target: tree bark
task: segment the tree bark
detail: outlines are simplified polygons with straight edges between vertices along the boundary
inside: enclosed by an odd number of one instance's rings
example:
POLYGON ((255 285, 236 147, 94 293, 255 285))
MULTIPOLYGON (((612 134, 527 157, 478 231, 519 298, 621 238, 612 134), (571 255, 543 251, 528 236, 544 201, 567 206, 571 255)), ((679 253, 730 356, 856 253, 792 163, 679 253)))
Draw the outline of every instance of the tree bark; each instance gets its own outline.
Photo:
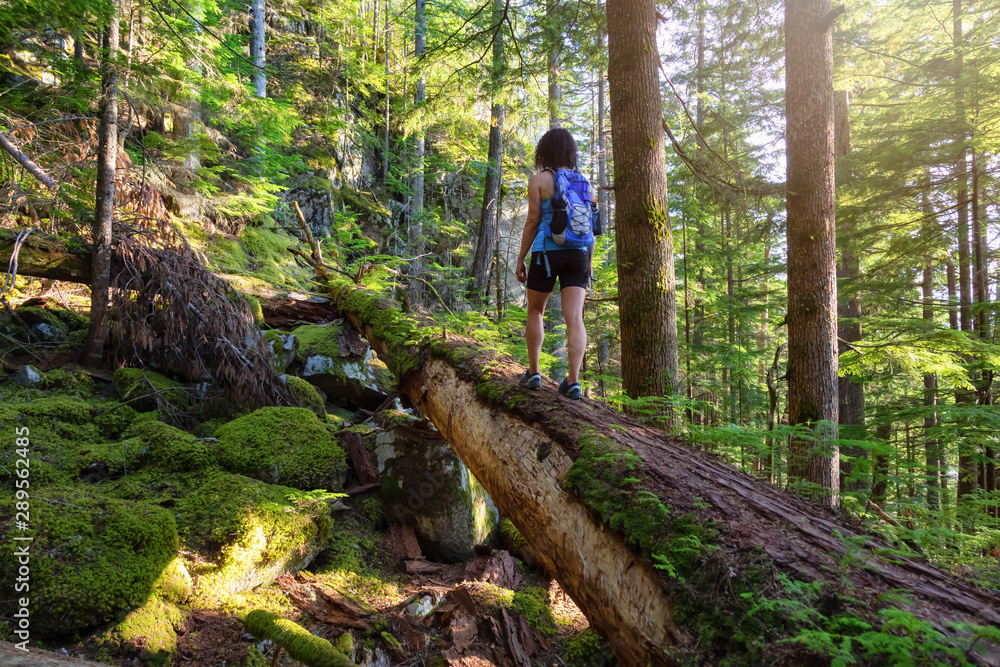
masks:
POLYGON ((608 75, 615 171, 614 182, 616 201, 616 250, 619 278, 619 306, 621 325, 623 387, 629 396, 665 396, 677 391, 678 349, 673 244, 668 210, 665 147, 658 71, 659 61, 656 40, 657 12, 654 0, 609 0, 607 7, 609 60, 608 75))
MULTIPOLYGON (((777 573, 808 582, 837 578, 828 590, 835 600, 845 577, 859 613, 873 615, 886 604, 876 596, 900 588, 910 589, 908 610, 952 638, 949 621, 964 619, 977 624, 1000 624, 1000 599, 951 577, 920 560, 899 556, 836 512, 743 474, 669 436, 596 402, 569 402, 558 395, 553 380, 534 393, 517 387, 520 365, 453 333, 444 338, 425 322, 416 322, 373 294, 343 283, 329 287, 334 303, 397 374, 400 390, 429 418, 527 540, 542 565, 555 575, 624 665, 711 663, 740 651, 731 633, 713 623, 742 623, 776 633, 785 632, 782 620, 764 622, 750 616, 753 602, 739 594, 747 584, 780 596, 777 573), (712 534, 698 533, 711 548, 672 575, 650 553, 671 553, 671 545, 683 548, 685 525, 712 526, 712 534), (664 520, 647 526, 646 541, 637 541, 628 518, 632 510, 662 511, 637 502, 651 496, 663 504, 664 520), (622 480, 613 469, 633 479, 622 480), (617 462, 601 469, 609 458, 617 462), (877 553, 893 553, 884 560, 877 553)), ((1000 660, 1000 653, 982 654, 977 661, 985 664, 1000 660)), ((777 646, 778 633, 766 639, 777 646)))
MULTIPOLYGON (((973 331, 972 308, 972 281, 970 261, 970 240, 967 145, 965 101, 965 89, 963 75, 963 41, 962 0, 953 0, 953 47, 955 54, 955 88, 954 92, 956 132, 955 148, 956 152, 955 172, 957 195, 958 257, 958 279, 960 306, 959 313, 960 328, 964 333, 973 331)), ((978 468, 975 458, 975 447, 965 436, 959 436, 959 462, 957 496, 960 502, 975 491, 977 486, 978 468)), ((965 388, 956 391, 956 403, 967 404, 973 402, 973 395, 965 388)))
MULTIPOLYGON (((941 509, 942 495, 939 480, 941 472, 940 462, 943 454, 939 440, 932 435, 932 431, 937 425, 937 411, 924 415, 924 433, 927 488, 927 503, 930 508, 941 509)), ((933 269, 933 258, 929 254, 924 261, 922 288, 923 308, 922 316, 929 330, 933 327, 934 314, 933 309, 934 292, 933 269)), ((922 193, 922 210, 924 217, 923 234, 924 238, 931 238, 931 233, 935 225, 934 218, 934 211, 929 198, 929 171, 924 174, 924 187, 922 193)), ((925 373, 923 378, 924 388, 924 406, 931 409, 938 404, 938 388, 937 375, 933 373, 925 373)))
POLYGON ((838 401, 836 321, 836 264, 834 144, 832 72, 832 38, 829 24, 820 31, 816 27, 830 12, 830 0, 787 0, 785 4, 787 159, 788 333, 789 339, 788 362, 789 414, 791 423, 813 425, 822 420, 833 425, 816 429, 815 440, 794 439, 789 448, 789 477, 812 484, 811 489, 822 502, 836 506, 839 495, 839 452, 829 444, 836 436, 838 401))
POLYGON ((112 227, 113 223, 115 196, 115 181, 117 158, 117 118, 118 74, 116 62, 119 44, 119 21, 120 7, 119 0, 112 0, 110 7, 102 53, 102 93, 100 115, 95 218, 91 234, 93 245, 90 321, 81 361, 84 366, 97 367, 102 363, 104 345, 107 339, 107 309, 110 285, 112 227))
POLYGON ((265 33, 265 0, 253 0, 252 5, 251 57, 254 67, 252 79, 256 97, 266 98, 266 74, 265 70, 266 62, 265 33))
MULTIPOLYGON (((414 259, 410 268, 412 277, 417 278, 410 281, 410 295, 411 303, 421 303, 424 291, 420 280, 422 276, 424 244, 422 227, 424 203, 424 166, 426 139, 422 123, 418 126, 414 140, 415 165, 411 186, 412 191, 409 212, 409 241, 414 254, 414 259)), ((417 113, 422 115, 419 107, 426 101, 426 90, 422 59, 426 51, 426 0, 415 0, 415 16, 414 59, 421 70, 414 95, 414 106, 418 109, 417 113)), ((388 109, 389 99, 387 94, 386 103, 388 109)), ((388 51, 387 53, 387 72, 388 70, 388 51)))
MULTIPOLYGON (((838 235, 837 241, 841 251, 841 261, 837 268, 838 290, 838 336, 845 343, 840 343, 838 355, 848 350, 848 343, 862 341, 861 300, 856 283, 860 277, 860 262, 856 236, 850 233, 848 222, 837 215, 838 235)), ((843 375, 838 382, 838 417, 841 439, 866 440, 865 415, 865 395, 863 378, 853 375, 843 375)), ((852 151, 851 129, 849 115, 849 100, 847 91, 839 91, 835 94, 834 109, 835 137, 835 153, 837 158, 843 158, 852 151)), ((856 491, 867 487, 862 462, 866 455, 865 448, 858 446, 843 446, 842 451, 848 458, 841 458, 840 473, 841 487, 856 491)), ((835 167, 835 176, 838 187, 850 181, 852 176, 848 168, 840 160, 835 167)))
POLYGON ((491 112, 487 166, 477 246, 473 269, 473 287, 484 295, 489 280, 493 254, 498 227, 499 203, 502 171, 503 127, 505 116, 505 106, 497 100, 502 81, 504 58, 504 38, 502 25, 504 5, 498 0, 494 3, 493 18, 495 29, 493 40, 492 67, 491 75, 494 99, 491 112))
POLYGON ((546 9, 546 32, 549 43, 548 56, 548 95, 547 102, 549 117, 549 129, 561 127, 560 117, 561 93, 559 69, 562 49, 562 29, 558 15, 559 3, 555 0, 547 0, 546 9))
POLYGON ((8 138, 5 134, 0 133, 0 148, 2 148, 20 165, 37 179, 51 191, 58 190, 58 183, 53 179, 41 168, 25 154, 16 147, 8 138))

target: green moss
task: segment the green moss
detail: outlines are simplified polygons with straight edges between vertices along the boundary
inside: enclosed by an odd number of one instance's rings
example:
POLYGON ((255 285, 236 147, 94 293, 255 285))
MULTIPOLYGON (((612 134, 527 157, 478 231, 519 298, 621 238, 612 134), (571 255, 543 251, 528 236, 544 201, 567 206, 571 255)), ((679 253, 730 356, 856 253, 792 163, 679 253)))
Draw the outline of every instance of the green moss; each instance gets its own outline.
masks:
POLYGON ((566 665, 570 667, 611 667, 617 663, 613 655, 599 635, 592 629, 588 628, 569 639, 566 643, 563 653, 566 665))
POLYGON ((380 202, 368 193, 358 191, 344 184, 338 192, 338 197, 357 213, 372 215, 380 218, 387 219, 391 217, 391 213, 385 205, 380 202))
POLYGON ((153 598, 142 606, 129 612, 121 621, 96 638, 97 643, 113 654, 126 658, 137 652, 143 664, 149 667, 169 667, 177 645, 177 634, 175 628, 181 627, 185 619, 185 614, 172 605, 153 598))
POLYGON ((351 657, 354 652, 354 642, 353 637, 349 631, 346 631, 338 637, 335 643, 335 648, 346 656, 351 657))
POLYGON ((184 604, 192 593, 192 580, 182 559, 178 557, 171 561, 158 578, 152 588, 152 594, 165 601, 177 604, 184 604))
POLYGON ((555 621, 547 601, 547 594, 545 590, 539 587, 526 587, 514 593, 511 609, 524 615, 530 627, 546 637, 553 637, 556 633, 555 621))
POLYGON ((208 447, 193 435, 159 421, 143 421, 135 424, 128 429, 127 434, 144 444, 143 453, 153 464, 165 471, 200 471, 211 465, 208 447))
POLYGON ((637 488, 640 481, 637 476, 643 460, 629 449, 603 436, 588 435, 581 438, 579 455, 567 474, 567 486, 584 500, 586 504, 599 512, 603 520, 613 530, 622 530, 629 542, 639 547, 647 556, 651 555, 669 518, 670 511, 655 495, 637 488))
MULTIPOLYGON (((416 321, 402 313, 397 306, 380 298, 378 295, 341 280, 334 280, 327 286, 338 307, 344 312, 355 313, 361 321, 378 331, 390 354, 386 364, 398 381, 420 365, 420 357, 412 347, 421 340, 421 328, 416 321)), ((424 329, 424 335, 429 330, 424 329)))
POLYGON ((488 583, 478 582, 469 588, 470 593, 477 604, 489 613, 499 612, 500 609, 509 609, 513 603, 515 591, 488 583))
POLYGON ((301 362, 311 356, 316 355, 340 359, 340 348, 337 338, 340 328, 331 324, 308 324, 296 328, 293 332, 296 337, 296 356, 301 362))
POLYGON ((326 418, 324 403, 314 386, 307 381, 296 376, 289 375, 285 378, 289 387, 301 406, 314 412, 319 418, 326 418))
POLYGON ((185 548, 212 559, 191 570, 198 581, 194 596, 202 604, 215 604, 229 599, 231 595, 270 581, 282 571, 296 569, 313 557, 327 542, 331 528, 329 494, 310 493, 275 485, 270 485, 238 475, 210 471, 185 490, 185 482, 176 483, 173 493, 178 530, 185 548))
POLYGON ((43 376, 41 387, 47 390, 73 395, 84 398, 92 396, 94 389, 94 382, 90 376, 80 371, 68 370, 58 368, 46 372, 43 376))
POLYGON ((386 631, 381 631, 380 635, 385 642, 390 646, 396 648, 401 648, 401 644, 396 638, 386 631))
POLYGON ((243 294, 250 308, 254 323, 258 326, 263 326, 265 323, 262 307, 259 299, 253 295, 247 294, 243 294))
POLYGON ((342 484, 342 476, 346 469, 345 454, 325 425, 314 413, 304 408, 266 407, 219 427, 215 433, 219 440, 216 454, 220 463, 229 470, 256 477, 275 484, 279 483, 301 489, 331 489, 342 484))
POLYGON ((263 337, 271 347, 276 367, 279 373, 286 374, 287 366, 285 361, 284 348, 285 342, 282 338, 282 335, 289 335, 285 332, 272 329, 264 332, 263 337))
POLYGON ((248 655, 243 658, 237 665, 236 667, 266 667, 270 664, 266 656, 255 646, 250 646, 248 650, 248 655))
POLYGON ((306 629, 290 620, 264 610, 255 610, 248 614, 245 621, 246 630, 256 637, 269 639, 282 647, 293 658, 311 667, 345 667, 351 663, 344 654, 339 651, 327 640, 314 636, 306 629))
POLYGON ((129 405, 123 404, 113 401, 105 401, 94 412, 93 421, 101 435, 107 438, 119 438, 140 414, 129 405))
POLYGON ((113 378, 114 385, 122 400, 127 402, 138 410, 148 411, 157 409, 158 403, 157 398, 164 400, 177 407, 187 406, 187 397, 182 384, 172 380, 152 371, 136 368, 121 368, 115 371, 113 378))
POLYGON ((499 531, 509 547, 516 549, 522 547, 526 542, 522 535, 510 520, 509 518, 504 518, 499 525, 499 531))
MULTIPOLYGON (((49 487, 32 499, 30 508, 34 539, 31 543, 31 587, 32 635, 40 637, 55 633, 67 633, 109 620, 120 610, 141 605, 147 598, 156 579, 176 554, 178 539, 174 517, 170 512, 143 502, 126 502, 106 497, 90 487, 65 488, 49 487)), ((0 544, 0 581, 5 590, 13 591, 17 559, 14 552, 21 543, 4 539, 0 544)), ((8 494, 0 498, 0 530, 9 534, 17 507, 14 499, 8 494)), ((0 603, 3 608, 14 601, 9 599, 0 603)), ((3 609, 3 614, 8 617, 11 609, 3 609)))

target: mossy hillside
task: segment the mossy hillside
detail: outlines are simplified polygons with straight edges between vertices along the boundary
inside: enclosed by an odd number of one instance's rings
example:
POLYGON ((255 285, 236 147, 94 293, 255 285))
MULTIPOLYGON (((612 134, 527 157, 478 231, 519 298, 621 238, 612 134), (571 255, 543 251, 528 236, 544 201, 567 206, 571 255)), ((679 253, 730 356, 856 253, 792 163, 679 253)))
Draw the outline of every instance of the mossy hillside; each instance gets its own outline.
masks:
POLYGON ((296 376, 286 375, 285 380, 301 407, 308 409, 313 412, 322 419, 326 418, 324 403, 316 389, 307 381, 296 376))
POLYGON ((269 285, 305 290, 313 273, 310 269, 299 266, 287 250, 288 246, 298 246, 299 242, 282 230, 275 227, 273 223, 269 226, 245 228, 239 238, 215 238, 205 249, 211 266, 224 272, 255 278, 269 285))
POLYGON ((245 625, 248 632, 258 638, 267 638, 279 645, 293 658, 310 667, 345 667, 351 664, 347 657, 327 640, 313 635, 305 628, 290 620, 273 613, 261 610, 255 610, 248 614, 245 620, 245 625))
POLYGON ((345 454, 325 424, 312 412, 306 408, 266 407, 219 427, 215 432, 219 442, 213 453, 217 460, 229 470, 274 483, 301 489, 320 489, 339 490, 346 468, 345 454))
POLYGON ((200 478, 192 490, 176 500, 173 509, 177 517, 178 531, 185 549, 199 553, 211 560, 190 572, 199 579, 193 596, 204 603, 215 603, 237 593, 268 583, 283 571, 303 568, 328 543, 331 527, 329 503, 333 495, 314 492, 305 492, 281 486, 267 484, 239 475, 211 471, 200 478))
POLYGON ((193 435, 165 423, 157 421, 142 421, 132 425, 125 434, 142 444, 140 451, 144 459, 164 471, 200 471, 212 465, 208 446, 193 435))
MULTIPOLYGON (((154 583, 176 554, 178 546, 177 530, 173 515, 165 509, 141 502, 124 502, 104 495, 90 487, 48 487, 32 499, 30 509, 34 538, 31 544, 31 586, 32 636, 40 638, 57 634, 70 634, 83 628, 109 620, 119 611, 144 604, 154 583)), ((13 591, 17 560, 14 554, 19 542, 4 539, 0 544, 0 580, 5 590, 13 591)), ((13 534, 16 502, 9 493, 0 497, 0 532, 13 534)), ((8 598, 0 604, 7 605, 12 601, 8 598)))
POLYGON ((153 371, 137 368, 120 368, 114 372, 113 381, 116 390, 123 401, 141 411, 148 411, 157 409, 158 404, 157 397, 177 407, 187 406, 187 396, 182 384, 153 371))
POLYGON ((181 628, 187 615, 172 604, 160 600, 154 597, 140 607, 129 612, 119 621, 107 629, 92 636, 86 643, 99 649, 107 657, 113 656, 125 660, 137 657, 145 667, 168 667, 172 661, 172 656, 177 647, 177 628, 181 628))

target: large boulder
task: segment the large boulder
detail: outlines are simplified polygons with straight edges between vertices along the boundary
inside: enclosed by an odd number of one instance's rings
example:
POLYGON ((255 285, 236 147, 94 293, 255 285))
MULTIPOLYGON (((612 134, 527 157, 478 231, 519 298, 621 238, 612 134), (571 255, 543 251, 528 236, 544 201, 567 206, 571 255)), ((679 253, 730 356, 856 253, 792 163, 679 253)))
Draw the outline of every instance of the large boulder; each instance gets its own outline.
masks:
POLYGON ((299 376, 306 379, 324 393, 329 401, 341 405, 355 405, 370 409, 378 407, 394 387, 395 381, 387 367, 348 324, 306 325, 295 329, 296 360, 295 367, 299 376))
POLYGON ((454 562, 462 561, 472 557, 475 545, 491 539, 499 519, 498 512, 490 497, 448 445, 427 422, 401 423, 391 419, 387 428, 369 436, 381 478, 381 490, 389 520, 412 526, 422 551, 431 557, 454 562))
POLYGON ((305 490, 323 489, 336 491, 342 489, 347 467, 344 452, 326 425, 309 408, 265 407, 221 426, 214 433, 219 442, 212 451, 216 460, 228 470, 274 484, 279 484, 305 490))
MULTIPOLYGON (((22 530, 19 523, 17 500, 8 491, 0 495, 0 533, 9 536, 34 536, 32 541, 0 540, 0 586, 7 591, 15 591, 23 558, 20 549, 28 548, 28 590, 23 591, 29 600, 32 638, 73 633, 84 628, 110 620, 119 612, 143 604, 161 573, 176 556, 178 539, 174 516, 170 511, 144 502, 129 502, 107 497, 90 487, 50 487, 30 499, 30 530, 22 530)), ((7 594, 0 602, 3 617, 11 618, 16 596, 7 594)))
POLYGON ((332 528, 330 497, 261 482, 244 476, 212 471, 201 477, 194 488, 176 501, 177 523, 182 542, 187 549, 200 554, 204 560, 191 564, 191 573, 196 581, 192 597, 199 605, 210 605, 225 601, 231 596, 271 583, 281 572, 293 572, 307 566, 326 545, 332 528))

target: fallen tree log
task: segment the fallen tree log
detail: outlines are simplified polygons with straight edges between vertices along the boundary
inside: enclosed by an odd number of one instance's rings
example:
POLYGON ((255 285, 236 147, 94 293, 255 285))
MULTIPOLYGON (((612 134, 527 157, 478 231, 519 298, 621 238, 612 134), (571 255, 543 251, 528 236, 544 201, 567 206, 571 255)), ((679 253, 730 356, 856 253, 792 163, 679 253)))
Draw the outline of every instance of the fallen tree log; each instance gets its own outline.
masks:
POLYGON ((334 283, 329 287, 334 303, 398 375, 402 392, 427 415, 516 527, 624 664, 716 664, 727 656, 732 664, 823 664, 836 654, 884 665, 900 655, 951 662, 1000 665, 1000 597, 956 578, 868 533, 845 515, 746 475, 666 434, 595 402, 564 399, 548 379, 537 392, 516 385, 521 366, 469 340, 404 315, 394 305, 346 283, 334 283))
MULTIPOLYGON (((80 238, 61 240, 39 234, 32 234, 25 241, 18 254, 17 275, 85 284, 89 285, 91 280, 92 247, 80 238)), ((245 288, 239 290, 255 297, 260 301, 265 321, 273 326, 281 328, 301 322, 318 323, 329 321, 337 316, 328 298, 320 295, 274 290, 249 290, 245 288)), ((0 229, 0 272, 7 266, 17 235, 16 230, 0 229)), ((112 274, 122 271, 123 266, 117 256, 112 256, 112 274)))

